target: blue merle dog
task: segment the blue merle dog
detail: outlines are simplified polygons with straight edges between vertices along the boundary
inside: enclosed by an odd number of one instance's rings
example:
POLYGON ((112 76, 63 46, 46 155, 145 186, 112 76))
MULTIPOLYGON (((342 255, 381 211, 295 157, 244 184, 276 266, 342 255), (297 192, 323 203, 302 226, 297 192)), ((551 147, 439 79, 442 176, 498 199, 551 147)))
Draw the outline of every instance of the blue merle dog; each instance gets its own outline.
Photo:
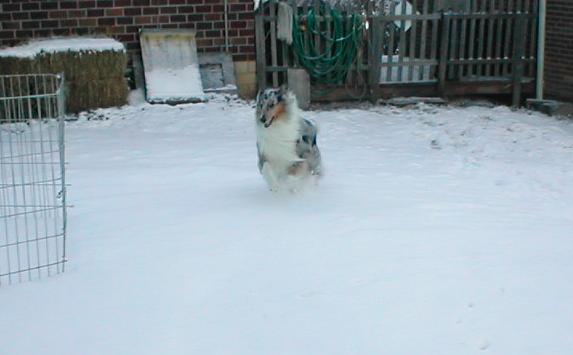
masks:
POLYGON ((291 92, 282 87, 278 89, 267 89, 258 93, 256 103, 256 125, 258 160, 258 167, 266 182, 272 191, 277 191, 285 188, 295 192, 303 181, 315 180, 322 175, 321 155, 317 145, 317 129, 314 123, 301 117, 295 95, 291 92))

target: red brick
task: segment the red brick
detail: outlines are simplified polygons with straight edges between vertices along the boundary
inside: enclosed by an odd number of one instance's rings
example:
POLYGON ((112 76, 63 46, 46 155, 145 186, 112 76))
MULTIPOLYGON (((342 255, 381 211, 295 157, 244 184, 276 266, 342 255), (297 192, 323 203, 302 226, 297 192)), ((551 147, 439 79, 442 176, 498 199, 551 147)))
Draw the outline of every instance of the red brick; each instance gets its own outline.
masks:
POLYGON ((159 9, 156 7, 146 7, 144 8, 143 9, 143 14, 146 15, 152 15, 157 14, 159 13, 159 9))
POLYGON ((46 21, 41 21, 41 28, 55 28, 59 27, 59 21, 55 20, 48 20, 46 21))
POLYGON ((22 20, 29 19, 30 17, 30 13, 28 12, 15 12, 13 13, 12 14, 12 19, 17 20, 22 20))
POLYGON ((101 26, 111 26, 115 25, 115 18, 99 18, 98 21, 98 25, 101 26))
POLYGON ((33 31, 33 35, 28 36, 31 37, 44 37, 49 36, 54 34, 50 31, 52 30, 45 29, 41 29, 43 30, 35 30, 33 31))
POLYGON ((7 3, 2 5, 2 12, 15 12, 20 11, 21 7, 19 3, 13 3, 9 4, 7 3))
POLYGON ((213 28, 212 23, 208 22, 201 22, 196 24, 196 28, 202 30, 209 30, 213 28))
POLYGON ((67 19, 65 20, 61 20, 60 22, 60 26, 63 27, 71 27, 71 28, 79 26, 78 25, 78 20, 76 19, 67 19))
POLYGON ((127 16, 132 16, 141 15, 142 13, 142 9, 140 8, 127 8, 125 9, 124 10, 124 14, 127 16))
POLYGON ((195 8, 192 6, 181 6, 177 8, 178 13, 193 13, 195 12, 195 8))
POLYGON ((91 9, 87 10, 87 16, 92 17, 100 17, 104 15, 104 10, 102 9, 91 9))
POLYGON ((65 11, 50 11, 49 14, 49 18, 66 18, 67 16, 67 12, 65 11))
POLYGON ((28 11, 39 10, 40 8, 40 4, 38 3, 23 3, 22 6, 21 5, 23 11, 28 11))
POLYGON ((40 22, 38 21, 27 21, 22 23, 22 28, 25 29, 35 29, 40 28, 40 22))
POLYGON ((167 7, 165 6, 160 8, 160 13, 163 14, 172 14, 177 13, 177 7, 167 7))
POLYGON ((205 20, 216 21, 220 20, 224 17, 223 16, 222 14, 207 14, 204 16, 205 20))
POLYGON ((68 10, 66 16, 66 17, 70 18, 79 17, 85 17, 87 13, 87 10, 83 9, 84 10, 68 10))
POLYGON ((40 6, 41 9, 44 10, 51 10, 58 9, 58 4, 57 2, 43 1, 40 6))
POLYGON ((97 19, 93 18, 88 18, 90 19, 80 19, 79 21, 79 25, 83 27, 92 27, 97 25, 97 19))
POLYGON ((7 30, 16 30, 21 28, 21 23, 19 22, 4 22, 2 28, 2 29, 7 30))
POLYGON ((112 0, 98 0, 97 3, 97 7, 100 8, 106 8, 113 7, 114 5, 112 0))
POLYGON ((134 20, 133 21, 133 17, 120 17, 116 19, 117 23, 121 25, 128 25, 133 24, 134 20))
POLYGON ((139 16, 135 18, 135 24, 150 24, 152 22, 152 18, 147 16, 139 16))
POLYGON ((230 28, 237 28, 235 29, 246 28, 247 26, 247 21, 231 21, 230 26, 230 28))
POLYGON ((243 4, 231 4, 230 7, 230 11, 237 12, 245 11, 245 5, 243 4))
POLYGON ((44 11, 39 11, 37 12, 31 12, 30 14, 30 18, 33 19, 44 19, 48 18, 48 12, 44 11))
POLYGON ((61 2, 60 3, 60 9, 73 9, 78 8, 78 2, 76 1, 63 1, 61 2))
POLYGON ((569 63, 573 62, 573 20, 573 1, 548 0, 547 5, 547 19, 545 71, 544 70, 545 84, 545 91, 548 97, 573 101, 573 66, 569 63))
POLYGON ((187 20, 191 22, 203 21, 204 17, 204 15, 202 14, 189 14, 191 15, 187 15, 187 20))
POLYGON ((79 1, 78 3, 78 7, 81 8, 92 8, 96 7, 96 2, 95 0, 91 0, 89 1, 79 1))
POLYGON ((0 38, 5 39, 13 38, 14 36, 14 31, 10 31, 5 30, 1 31, 0 32, 0 38))
POLYGON ((58 28, 60 29, 56 29, 52 30, 52 33, 57 36, 67 36, 71 34, 71 29, 65 28, 58 28))
POLYGON ((205 31, 205 36, 208 37, 218 37, 222 35, 222 31, 218 30, 212 30, 208 31, 205 31))
POLYGON ((122 8, 112 8, 108 9, 105 9, 105 16, 112 16, 116 17, 119 16, 123 16, 124 12, 124 9, 122 8))
POLYGON ((195 12, 200 13, 208 13, 212 11, 212 7, 208 5, 198 5, 200 6, 195 6, 195 12))

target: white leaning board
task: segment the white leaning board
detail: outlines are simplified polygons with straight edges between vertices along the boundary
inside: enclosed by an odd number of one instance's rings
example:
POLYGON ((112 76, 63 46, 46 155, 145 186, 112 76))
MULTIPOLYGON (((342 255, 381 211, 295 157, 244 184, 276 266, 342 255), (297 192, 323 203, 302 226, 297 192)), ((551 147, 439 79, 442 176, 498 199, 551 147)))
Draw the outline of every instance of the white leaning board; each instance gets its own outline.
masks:
POLYGON ((195 31, 189 30, 167 30, 141 29, 140 38, 145 78, 146 98, 148 102, 174 104, 196 102, 206 101, 206 96, 203 91, 199 66, 195 36, 195 31))

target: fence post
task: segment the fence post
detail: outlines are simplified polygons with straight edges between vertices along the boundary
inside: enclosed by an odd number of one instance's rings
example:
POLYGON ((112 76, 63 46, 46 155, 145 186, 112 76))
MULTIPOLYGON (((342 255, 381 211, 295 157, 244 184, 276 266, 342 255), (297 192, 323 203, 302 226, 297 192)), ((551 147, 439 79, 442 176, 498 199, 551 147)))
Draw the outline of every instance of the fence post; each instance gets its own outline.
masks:
POLYGON ((450 18, 447 13, 442 13, 442 32, 440 38, 440 49, 439 64, 438 87, 439 91, 442 96, 445 96, 446 76, 447 71, 448 55, 449 36, 450 28, 450 18))
POLYGON ((525 40, 525 21, 524 14, 518 13, 514 24, 514 41, 512 61, 512 107, 519 107, 521 100, 521 90, 523 74, 523 59, 525 40))
POLYGON ((369 68, 370 66, 369 75, 370 97, 372 102, 378 99, 378 88, 380 79, 381 65, 381 55, 383 32, 382 25, 377 16, 371 13, 369 17, 371 22, 372 38, 369 44, 369 68))
POLYGON ((255 19, 256 51, 256 74, 257 80, 258 90, 266 89, 266 57, 265 44, 264 21, 264 4, 261 3, 259 7, 260 8, 256 10, 255 19))

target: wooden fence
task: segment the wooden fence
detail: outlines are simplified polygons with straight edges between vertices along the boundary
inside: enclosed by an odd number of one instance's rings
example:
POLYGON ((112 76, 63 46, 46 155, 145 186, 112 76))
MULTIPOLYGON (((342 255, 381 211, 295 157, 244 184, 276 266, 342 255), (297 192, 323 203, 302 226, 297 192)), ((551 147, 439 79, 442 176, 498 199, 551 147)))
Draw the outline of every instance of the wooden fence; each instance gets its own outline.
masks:
MULTIPOLYGON (((351 11, 360 11, 365 17, 367 28, 364 32, 364 39, 345 81, 326 85, 312 85, 312 100, 325 101, 355 98, 367 98, 373 100, 398 96, 449 96, 479 94, 512 94, 514 106, 521 102, 522 93, 531 94, 534 89, 536 42, 537 0, 459 0, 457 8, 440 8, 443 0, 392 0, 379 2, 367 1, 360 10, 341 10, 348 23, 351 11)), ((301 67, 292 47, 277 38, 276 28, 278 0, 270 0, 257 11, 255 19, 258 83, 261 88, 287 84, 287 69, 301 67)), ((289 2, 301 17, 312 7, 317 14, 322 0, 309 0, 295 5, 294 0, 280 0, 289 2)), ((320 30, 328 34, 332 33, 331 17, 324 15, 316 17, 320 30)), ((313 37, 316 48, 326 48, 319 42, 321 37, 308 31, 303 35, 313 37)))

